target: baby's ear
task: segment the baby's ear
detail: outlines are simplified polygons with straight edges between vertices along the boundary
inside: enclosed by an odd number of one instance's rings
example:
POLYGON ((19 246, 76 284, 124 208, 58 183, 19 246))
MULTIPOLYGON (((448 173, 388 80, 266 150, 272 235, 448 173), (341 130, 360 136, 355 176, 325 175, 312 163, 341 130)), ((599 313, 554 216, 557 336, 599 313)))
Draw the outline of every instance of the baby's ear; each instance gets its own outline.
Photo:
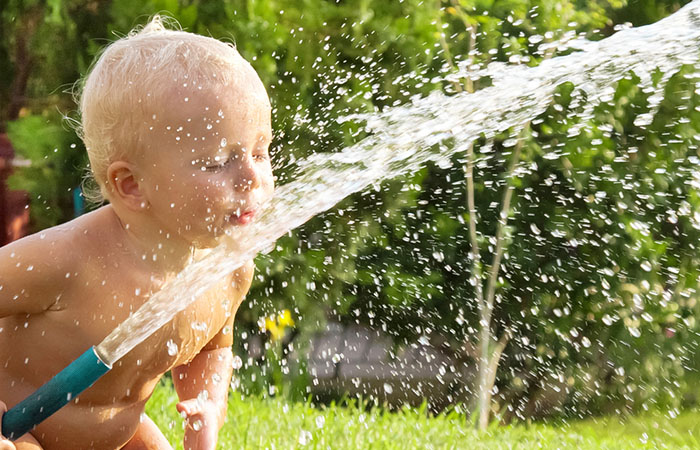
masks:
POLYGON ((123 204, 130 209, 135 211, 142 210, 148 205, 146 197, 139 184, 139 181, 132 164, 124 161, 115 161, 108 166, 107 174, 108 185, 111 191, 111 201, 116 200, 123 204))

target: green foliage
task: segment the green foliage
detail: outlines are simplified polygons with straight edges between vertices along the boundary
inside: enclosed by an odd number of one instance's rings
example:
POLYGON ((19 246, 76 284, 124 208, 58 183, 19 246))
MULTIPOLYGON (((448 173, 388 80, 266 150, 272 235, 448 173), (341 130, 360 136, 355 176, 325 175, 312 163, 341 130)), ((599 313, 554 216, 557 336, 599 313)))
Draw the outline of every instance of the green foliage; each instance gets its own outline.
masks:
POLYGON ((45 116, 28 116, 9 123, 7 131, 18 157, 23 159, 29 166, 17 168, 8 181, 10 189, 24 190, 29 192, 31 201, 31 216, 32 224, 35 229, 43 229, 73 219, 73 190, 81 185, 81 177, 87 160, 84 149, 74 134, 67 131, 60 126, 60 119, 50 114, 45 116))
MULTIPOLYGON (((698 126, 695 109, 698 101, 691 66, 672 77, 666 87, 666 96, 649 127, 637 124, 641 114, 649 112, 648 95, 639 90, 634 75, 620 81, 613 99, 597 107, 593 118, 573 137, 571 131, 573 114, 566 109, 571 97, 564 92, 558 104, 564 108, 550 110, 533 128, 547 133, 538 139, 540 154, 533 157, 538 172, 524 178, 523 194, 518 201, 513 226, 518 237, 509 245, 510 262, 506 264, 504 296, 518 300, 514 305, 501 307, 501 322, 513 321, 520 309, 516 323, 523 333, 514 353, 528 352, 522 363, 523 373, 537 373, 536 366, 579 380, 574 398, 591 400, 598 406, 619 402, 631 406, 657 401, 676 406, 683 404, 674 387, 686 369, 694 370, 698 340, 694 320, 685 319, 697 315, 695 292, 699 259, 695 247, 700 235, 693 215, 699 206, 693 185, 698 157, 697 142, 698 126), (604 385, 594 386, 595 378, 607 380, 604 385)), ((577 414, 582 411, 581 401, 575 401, 577 414)), ((510 361, 511 372, 520 364, 510 361)))

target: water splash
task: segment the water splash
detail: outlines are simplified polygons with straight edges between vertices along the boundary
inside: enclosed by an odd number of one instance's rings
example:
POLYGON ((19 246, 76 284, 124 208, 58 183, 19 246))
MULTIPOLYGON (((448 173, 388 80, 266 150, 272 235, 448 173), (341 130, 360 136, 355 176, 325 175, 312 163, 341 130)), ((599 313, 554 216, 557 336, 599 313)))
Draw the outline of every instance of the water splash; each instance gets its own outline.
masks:
MULTIPOLYGON (((442 92, 434 92, 407 105, 387 109, 380 113, 350 116, 344 120, 364 120, 371 135, 357 144, 337 153, 313 155, 298 163, 299 175, 296 180, 277 189, 275 196, 255 223, 241 229, 202 259, 193 263, 119 326, 97 347, 97 351, 106 363, 112 364, 166 323, 219 280, 262 252, 269 251, 277 239, 321 212, 328 210, 345 197, 380 181, 419 169, 430 161, 443 165, 449 164, 453 155, 466 149, 472 141, 481 136, 488 138, 509 129, 517 130, 544 111, 551 103, 558 85, 569 81, 586 94, 583 116, 591 114, 595 105, 613 98, 616 81, 632 71, 639 77, 642 89, 656 89, 650 100, 652 106, 661 102, 664 82, 684 64, 695 64, 700 54, 700 0, 696 0, 669 17, 652 25, 621 31, 609 38, 596 42, 581 40, 565 44, 575 53, 546 60, 536 67, 495 63, 478 72, 463 70, 449 77, 490 77, 492 86, 473 93, 464 93, 450 96, 442 92), (652 81, 652 74, 658 69, 664 74, 655 86, 652 81), (452 145, 443 145, 450 138, 452 145)), ((638 117, 639 125, 651 120, 652 115, 638 117)))

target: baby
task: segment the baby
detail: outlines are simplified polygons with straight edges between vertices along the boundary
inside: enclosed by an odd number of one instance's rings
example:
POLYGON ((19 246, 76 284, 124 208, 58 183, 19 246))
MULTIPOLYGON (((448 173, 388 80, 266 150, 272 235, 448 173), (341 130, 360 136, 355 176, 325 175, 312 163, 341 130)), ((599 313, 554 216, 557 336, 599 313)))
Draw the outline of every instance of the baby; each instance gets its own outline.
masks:
MULTIPOLYGON (((218 243, 227 232, 250 223, 273 192, 273 178, 268 151, 271 138, 271 109, 268 96, 257 74, 232 46, 204 36, 166 29, 157 16, 145 28, 109 45, 86 77, 80 100, 83 136, 95 179, 109 204, 72 221, 25 238, 0 249, 0 406, 13 407, 89 348, 99 342, 197 256, 218 243)), ((89 389, 14 443, 18 449, 155 449, 172 448, 153 421, 144 414, 144 406, 162 375, 170 371, 180 401, 176 409, 186 417, 185 449, 214 449, 225 417, 232 366, 232 329, 235 313, 251 284, 254 268, 251 261, 205 293, 171 321, 131 351, 89 389)), ((9 442, 0 437, 0 447, 12 448, 9 442)))

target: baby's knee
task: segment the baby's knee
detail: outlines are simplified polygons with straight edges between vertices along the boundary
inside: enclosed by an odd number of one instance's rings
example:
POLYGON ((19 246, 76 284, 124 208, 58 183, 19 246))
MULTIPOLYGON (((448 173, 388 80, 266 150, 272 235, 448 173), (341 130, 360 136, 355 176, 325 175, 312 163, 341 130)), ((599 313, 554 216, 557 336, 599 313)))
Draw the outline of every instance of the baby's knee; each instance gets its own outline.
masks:
POLYGON ((142 420, 135 434, 121 450, 172 450, 172 447, 158 427, 149 417, 144 415, 142 420))

